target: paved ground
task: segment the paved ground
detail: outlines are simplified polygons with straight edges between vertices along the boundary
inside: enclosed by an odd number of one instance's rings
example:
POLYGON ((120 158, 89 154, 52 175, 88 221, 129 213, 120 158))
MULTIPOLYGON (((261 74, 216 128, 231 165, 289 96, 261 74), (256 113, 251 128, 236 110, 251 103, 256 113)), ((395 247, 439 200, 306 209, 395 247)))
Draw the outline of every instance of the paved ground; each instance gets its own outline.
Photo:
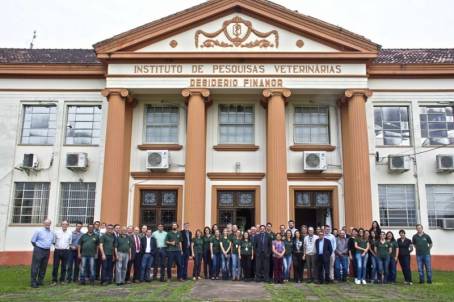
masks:
POLYGON ((271 294, 266 289, 263 283, 249 282, 218 281, 205 280, 201 280, 196 282, 191 291, 191 297, 192 299, 208 301, 249 301, 253 300, 262 301, 271 299, 271 294))

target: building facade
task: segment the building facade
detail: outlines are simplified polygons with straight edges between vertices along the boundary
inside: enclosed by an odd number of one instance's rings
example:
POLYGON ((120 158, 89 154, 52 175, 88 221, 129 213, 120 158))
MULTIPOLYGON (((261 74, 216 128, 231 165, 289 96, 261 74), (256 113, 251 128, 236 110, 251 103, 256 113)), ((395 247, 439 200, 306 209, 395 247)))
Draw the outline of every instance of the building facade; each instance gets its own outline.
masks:
POLYGON ((237 223, 243 228, 272 221, 275 228, 293 218, 297 224, 370 227, 372 220, 378 220, 384 229, 396 232, 403 228, 413 235, 415 224, 421 223, 434 240, 435 268, 454 267, 453 245, 454 195, 454 49, 386 49, 357 34, 267 1, 247 0, 213 0, 96 43, 93 49, 0 49, 0 173, 0 263, 20 263, 29 258, 31 234, 47 216, 58 225, 61 220, 89 222, 96 220, 112 223, 155 226, 159 223, 190 222, 192 230, 213 224, 237 223))

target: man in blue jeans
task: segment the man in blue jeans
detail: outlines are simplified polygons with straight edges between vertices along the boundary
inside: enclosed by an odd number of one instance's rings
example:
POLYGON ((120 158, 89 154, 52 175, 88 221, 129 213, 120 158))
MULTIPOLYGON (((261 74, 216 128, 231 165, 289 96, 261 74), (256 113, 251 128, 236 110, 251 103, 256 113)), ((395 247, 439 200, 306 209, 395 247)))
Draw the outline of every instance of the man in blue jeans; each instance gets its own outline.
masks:
POLYGON ((72 233, 70 248, 70 252, 68 260, 67 273, 67 283, 75 282, 79 281, 79 273, 80 261, 78 257, 78 251, 79 241, 82 235, 81 229, 83 225, 82 222, 77 222, 75 229, 72 233))
POLYGON ((95 277, 95 257, 98 253, 99 241, 99 237, 94 232, 94 226, 91 222, 88 226, 88 232, 86 233, 80 238, 78 250, 78 256, 81 260, 80 275, 80 284, 85 286, 85 280, 88 275, 91 285, 94 285, 95 277))
POLYGON ((416 227, 417 233, 412 237, 412 242, 416 250, 416 256, 417 262, 420 281, 421 285, 425 280, 425 276, 424 267, 427 275, 427 283, 430 284, 432 283, 432 275, 431 258, 430 251, 433 245, 432 241, 430 236, 424 233, 422 224, 417 224, 416 227))
POLYGON ((340 281, 346 282, 347 278, 349 263, 349 258, 348 239, 346 238, 346 234, 344 230, 340 230, 338 238, 336 238, 335 262, 335 280, 340 281))
POLYGON ((141 263, 140 278, 140 282, 144 281, 149 282, 151 281, 151 274, 150 270, 152 266, 155 256, 157 250, 156 239, 152 237, 151 229, 147 229, 145 236, 141 238, 141 263))

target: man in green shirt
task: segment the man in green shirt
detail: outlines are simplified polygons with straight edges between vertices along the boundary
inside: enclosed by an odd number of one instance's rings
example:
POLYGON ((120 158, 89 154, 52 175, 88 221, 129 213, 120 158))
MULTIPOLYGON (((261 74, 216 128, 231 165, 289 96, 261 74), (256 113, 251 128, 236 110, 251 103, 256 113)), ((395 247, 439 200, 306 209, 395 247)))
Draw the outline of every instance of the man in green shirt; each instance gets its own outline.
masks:
POLYGON ((418 266, 418 270, 421 284, 424 283, 425 275, 424 266, 427 274, 427 283, 430 284, 432 283, 432 275, 431 260, 431 256, 430 251, 433 245, 432 241, 430 236, 424 233, 422 224, 417 224, 416 227, 417 233, 412 237, 412 242, 416 250, 416 257, 418 266))
POLYGON ((127 232, 127 227, 122 227, 119 235, 116 239, 115 243, 116 265, 116 284, 121 285, 125 283, 126 274, 128 261, 131 255, 131 242, 129 237, 126 232, 127 232))
POLYGON ((102 272, 101 285, 104 285, 105 283, 110 284, 112 283, 113 275, 114 248, 115 237, 113 233, 113 224, 107 225, 106 233, 101 236, 99 250, 100 248, 102 259, 102 272))
POLYGON ((87 227, 88 231, 83 235, 81 237, 79 241, 78 252, 78 256, 81 260, 80 275, 80 283, 85 286, 85 281, 88 272, 88 275, 91 285, 94 285, 95 275, 95 257, 98 253, 99 237, 94 232, 94 226, 91 222, 87 227))
POLYGON ((167 254, 166 250, 167 248, 166 241, 167 233, 168 232, 164 231, 164 226, 161 224, 158 225, 158 230, 154 231, 152 235, 152 237, 156 240, 157 248, 157 249, 154 261, 154 266, 153 275, 155 279, 157 276, 158 270, 158 266, 160 269, 160 281, 164 283, 165 265, 165 259, 167 254))
POLYGON ((181 232, 178 231, 178 225, 175 221, 172 225, 172 231, 168 232, 166 237, 167 253, 168 260, 167 265, 167 273, 168 281, 170 281, 172 276, 171 271, 173 264, 175 263, 177 267, 177 277, 180 281, 184 281, 181 277, 181 267, 182 245, 182 239, 181 232))

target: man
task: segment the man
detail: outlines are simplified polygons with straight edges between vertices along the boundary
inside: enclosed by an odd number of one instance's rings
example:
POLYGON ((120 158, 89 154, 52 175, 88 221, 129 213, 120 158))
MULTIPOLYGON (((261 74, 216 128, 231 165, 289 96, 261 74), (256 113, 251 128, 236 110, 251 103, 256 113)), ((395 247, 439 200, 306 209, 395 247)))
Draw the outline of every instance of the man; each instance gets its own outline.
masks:
POLYGON ((315 242, 318 238, 318 236, 314 234, 314 228, 309 226, 308 231, 308 235, 304 237, 304 251, 303 260, 305 260, 308 276, 308 282, 315 282, 313 281, 317 278, 316 253, 315 242))
MULTIPOLYGON (((95 271, 96 273, 95 278, 96 280, 100 280, 100 276, 102 268, 102 262, 101 255, 99 250, 98 248, 98 252, 95 257, 95 271)), ((94 224, 94 231, 93 231, 98 237, 99 239, 102 235, 101 230, 101 225, 100 221, 95 221, 94 224)))
POLYGON ((121 226, 119 224, 115 224, 114 227, 114 233, 113 233, 116 239, 117 238, 120 236, 121 230, 121 226))
POLYGON ((106 233, 107 231, 107 224, 104 222, 102 222, 100 226, 100 234, 102 235, 106 233))
POLYGON ((101 236, 100 241, 100 246, 99 246, 102 262, 101 285, 108 284, 112 284, 113 274, 114 248, 115 237, 113 233, 113 225, 109 224, 106 229, 107 229, 105 234, 101 236))
POLYGON ((279 232, 283 239, 287 237, 285 237, 286 229, 285 225, 281 224, 283 225, 280 225, 279 232))
POLYGON ((330 280, 333 281, 334 279, 334 268, 335 256, 334 251, 336 248, 336 238, 331 232, 331 228, 329 225, 325 225, 324 230, 324 237, 329 240, 330 240, 332 249, 333 251, 330 257, 329 268, 329 272, 330 280))
POLYGON ((182 238, 181 234, 178 230, 178 225, 175 221, 172 225, 172 231, 168 232, 166 237, 167 253, 168 262, 167 263, 167 275, 168 281, 171 281, 172 273, 172 267, 175 262, 177 269, 177 280, 183 281, 181 278, 181 267, 182 245, 182 238))
MULTIPOLYGON (((275 235, 272 230, 272 223, 268 222, 266 225, 266 231, 267 235, 271 238, 271 243, 274 239, 275 241, 275 235)), ((270 260, 269 267, 269 278, 272 279, 273 277, 273 257, 270 257, 269 260, 270 260)), ((284 239, 285 238, 281 239, 284 240, 284 239)))
POLYGON ((31 269, 31 287, 36 288, 41 285, 43 285, 43 281, 45 276, 49 258, 50 253, 50 249, 55 239, 55 234, 50 230, 51 222, 50 218, 43 221, 43 227, 39 229, 34 233, 32 237, 31 242, 34 248, 33 249, 31 269))
POLYGON ((68 259, 67 278, 67 283, 75 282, 79 282, 79 271, 80 263, 78 255, 78 248, 80 239, 83 234, 82 234, 81 230, 83 225, 82 222, 76 222, 75 230, 72 231, 71 238, 70 250, 68 259))
POLYGON ((345 282, 347 278, 348 269, 349 263, 349 258, 348 239, 346 238, 346 234, 344 230, 340 230, 338 238, 336 238, 335 262, 335 280, 345 282))
POLYGON ((147 225, 143 225, 141 229, 141 232, 139 236, 141 238, 145 237, 148 229, 148 226, 147 225))
POLYGON ((320 284, 332 282, 329 275, 330 261, 331 256, 333 252, 330 239, 324 238, 325 233, 321 229, 319 233, 319 238, 315 241, 315 245, 317 258, 318 272, 318 279, 320 284))
POLYGON ((166 242, 167 232, 164 231, 164 226, 161 224, 158 225, 158 230, 154 231, 152 235, 156 242, 157 248, 155 255, 154 264, 153 276, 157 279, 157 275, 158 265, 160 268, 160 281, 164 283, 165 265, 165 260, 167 253, 166 254, 167 247, 166 242))
POLYGON ((295 232, 297 229, 295 228, 295 224, 294 220, 289 220, 288 223, 288 231, 289 229, 292 233, 292 237, 294 236, 295 232))
POLYGON ((152 265, 157 248, 156 239, 152 237, 152 231, 147 229, 145 236, 141 238, 141 258, 142 258, 140 274, 140 282, 146 281, 147 282, 151 282, 150 269, 152 265))
POLYGON ((130 238, 127 234, 127 228, 123 226, 120 230, 120 233, 115 242, 116 269, 116 274, 115 274, 117 286, 125 284, 126 280, 126 274, 127 270, 128 262, 131 256, 131 242, 130 238))
POLYGON ((52 285, 56 285, 59 280, 60 283, 64 283, 66 279, 67 264, 70 252, 70 247, 72 240, 72 233, 68 229, 69 222, 65 220, 61 224, 61 229, 55 232, 55 240, 54 245, 55 247, 53 259, 52 281, 52 285), (60 264, 61 266, 60 279, 58 280, 58 271, 60 264))
POLYGON ((85 281, 88 275, 91 285, 94 285, 95 277, 95 258, 98 253, 99 249, 99 237, 94 232, 94 226, 91 222, 87 227, 87 232, 81 236, 78 248, 78 258, 81 259, 80 276, 80 281, 81 285, 86 285, 85 281))
POLYGON ((266 233, 264 225, 260 225, 260 233, 255 237, 254 242, 254 247, 256 263, 255 280, 258 282, 263 281, 270 282, 269 273, 269 268, 271 252, 272 241, 269 235, 266 233))
POLYGON ((427 275, 427 283, 431 285, 432 281, 431 255, 430 253, 433 243, 430 236, 426 234, 423 230, 423 226, 421 224, 417 224, 416 227, 417 233, 412 237, 412 242, 416 250, 416 257, 418 268, 420 283, 423 284, 425 280, 425 276, 424 267, 427 275))
POLYGON ((192 233, 189 229, 189 223, 184 223, 184 224, 182 232, 181 230, 182 246, 181 268, 181 279, 186 280, 187 280, 188 261, 189 259, 192 255, 191 247, 192 241, 192 233))
MULTIPOLYGON (((253 246, 254 246, 255 242, 255 239, 257 235, 257 230, 256 226, 251 226, 250 231, 250 240, 253 246)), ((251 272, 252 276, 250 277, 255 277, 256 260, 256 256, 255 258, 254 256, 251 262, 251 272)))
MULTIPOLYGON (((138 227, 134 227, 132 236, 131 234, 130 236, 131 242, 131 254, 132 260, 131 260, 134 268, 133 281, 135 283, 139 281, 140 277, 141 261, 142 263, 141 254, 141 245, 140 230, 138 227)), ((129 279, 130 270, 131 268, 132 267, 128 266, 127 279, 129 279)))

